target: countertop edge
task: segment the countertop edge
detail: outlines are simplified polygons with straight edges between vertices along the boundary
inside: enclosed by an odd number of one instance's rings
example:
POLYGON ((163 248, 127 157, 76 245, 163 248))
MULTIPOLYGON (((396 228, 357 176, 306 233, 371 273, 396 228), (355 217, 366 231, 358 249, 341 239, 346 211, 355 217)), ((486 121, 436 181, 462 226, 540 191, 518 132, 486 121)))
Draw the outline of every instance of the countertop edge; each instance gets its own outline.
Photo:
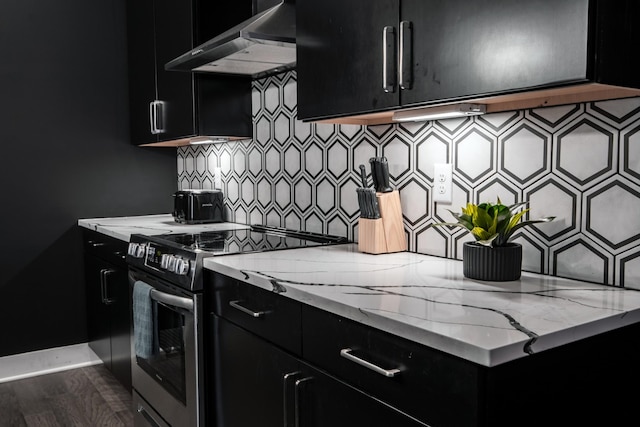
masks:
MULTIPOLYGON (((527 356, 518 344, 492 351, 473 346, 463 342, 441 335, 429 332, 396 320, 379 316, 374 313, 327 299, 317 295, 312 296, 307 292, 288 286, 284 292, 278 292, 282 296, 329 312, 397 336, 464 359, 488 367, 527 356)), ((274 287, 271 279, 251 272, 247 272, 216 262, 216 257, 211 257, 204 260, 204 268, 250 284, 274 293, 274 287)))
POLYGON ((112 230, 112 228, 107 227, 103 227, 98 224, 94 224, 90 221, 78 220, 78 226, 82 227, 89 230, 95 231, 108 236, 127 242, 129 241, 129 235, 121 234, 116 231, 112 230))
POLYGON ((206 270, 214 271, 266 290, 279 293, 286 297, 312 306, 411 341, 486 367, 493 367, 567 344, 640 322, 640 308, 623 312, 594 321, 551 333, 534 340, 525 337, 519 342, 491 349, 481 347, 423 329, 391 318, 380 316, 375 313, 342 303, 290 286, 283 285, 279 282, 276 290, 273 284, 273 279, 254 272, 241 270, 224 264, 222 258, 211 257, 205 259, 203 265, 206 270))

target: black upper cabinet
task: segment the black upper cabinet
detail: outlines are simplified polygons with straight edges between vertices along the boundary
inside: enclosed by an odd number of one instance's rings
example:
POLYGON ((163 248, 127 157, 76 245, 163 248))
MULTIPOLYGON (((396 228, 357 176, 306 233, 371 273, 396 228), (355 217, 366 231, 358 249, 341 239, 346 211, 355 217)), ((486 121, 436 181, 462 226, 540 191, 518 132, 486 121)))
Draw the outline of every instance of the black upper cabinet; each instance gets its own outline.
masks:
POLYGON ((133 2, 127 2, 128 49, 129 94, 131 143, 138 144, 158 141, 158 136, 150 133, 150 103, 157 99, 156 88, 156 77, 153 0, 141 0, 133 2))
POLYGON ((512 0, 445 1, 427 0, 355 0, 348 2, 336 0, 297 0, 297 17, 298 118, 305 120, 338 117, 392 110, 400 108, 476 99, 593 83, 634 88, 640 87, 640 78, 629 71, 630 67, 624 65, 629 52, 636 51, 640 44, 640 32, 630 19, 640 11, 640 4, 632 1, 609 2, 590 0, 540 0, 534 1, 512 0))
POLYGON ((400 99, 402 105, 438 100, 454 100, 461 97, 491 95, 497 93, 553 85, 584 82, 588 79, 588 36, 589 2, 585 0, 541 0, 537 1, 507 0, 477 1, 457 0, 438 1, 403 0, 401 22, 411 22, 413 35, 410 66, 413 71, 413 84, 411 89, 401 90, 400 99))
POLYGON ((133 144, 167 143, 161 145, 182 145, 183 139, 201 136, 217 136, 249 139, 252 135, 251 112, 251 79, 244 78, 197 75, 190 73, 166 71, 163 66, 171 60, 221 32, 251 16, 254 6, 251 1, 232 2, 227 6, 233 10, 222 13, 218 10, 214 12, 212 2, 196 1, 138 0, 127 2, 127 10, 131 140, 133 144))
POLYGON ((398 92, 385 92, 382 87, 383 73, 383 29, 387 26, 397 27, 400 3, 396 0, 354 0, 345 2, 341 0, 298 0, 296 4, 296 34, 298 119, 310 119, 392 108, 398 106, 400 98, 398 92))

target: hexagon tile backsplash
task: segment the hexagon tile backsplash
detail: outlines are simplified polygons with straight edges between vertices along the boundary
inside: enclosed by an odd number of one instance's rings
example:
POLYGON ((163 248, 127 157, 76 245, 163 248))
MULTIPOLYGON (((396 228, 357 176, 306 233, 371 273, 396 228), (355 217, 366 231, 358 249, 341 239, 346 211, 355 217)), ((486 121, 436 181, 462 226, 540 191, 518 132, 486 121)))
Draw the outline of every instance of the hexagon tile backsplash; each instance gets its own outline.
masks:
POLYGON ((274 225, 357 238, 358 207, 355 189, 360 185, 359 166, 374 156, 386 156, 389 162, 392 186, 399 190, 410 251, 451 258, 462 258, 461 244, 470 237, 464 230, 432 227, 433 223, 453 220, 449 210, 457 211, 468 202, 495 201, 498 196, 506 204, 524 200, 530 200, 530 218, 554 214, 555 222, 524 228, 515 239, 524 246, 523 270, 606 284, 640 289, 640 98, 498 113, 468 118, 397 125, 365 126, 304 123, 296 119, 296 75, 294 71, 254 81, 253 88, 254 139, 224 144, 180 147, 177 154, 179 188, 214 188, 214 169, 221 168, 222 186, 227 202, 229 220, 274 225), (453 200, 451 204, 433 203, 433 163, 453 163, 453 200))

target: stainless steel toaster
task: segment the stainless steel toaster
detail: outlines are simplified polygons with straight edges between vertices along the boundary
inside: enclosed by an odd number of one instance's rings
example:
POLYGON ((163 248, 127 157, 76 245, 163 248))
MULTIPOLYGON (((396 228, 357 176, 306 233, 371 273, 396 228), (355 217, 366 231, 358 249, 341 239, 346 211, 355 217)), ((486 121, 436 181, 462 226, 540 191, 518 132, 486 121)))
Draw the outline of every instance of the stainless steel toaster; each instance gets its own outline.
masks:
POLYGON ((180 223, 191 224, 221 222, 225 221, 225 210, 222 190, 210 190, 188 189, 178 191, 173 194, 174 200, 174 207, 173 216, 176 222, 180 223))

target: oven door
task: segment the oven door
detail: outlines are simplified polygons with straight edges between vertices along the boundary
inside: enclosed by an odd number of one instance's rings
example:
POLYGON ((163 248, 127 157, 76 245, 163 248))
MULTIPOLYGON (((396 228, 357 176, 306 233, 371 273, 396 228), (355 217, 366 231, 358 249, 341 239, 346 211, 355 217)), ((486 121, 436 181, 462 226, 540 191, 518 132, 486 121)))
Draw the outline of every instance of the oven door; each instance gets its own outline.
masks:
MULTIPOLYGON (((129 267, 129 278, 131 289, 139 281, 152 287, 149 293, 153 307, 152 324, 153 343, 151 351, 142 354, 136 350, 135 337, 132 346, 132 384, 134 389, 142 398, 135 409, 140 413, 156 413, 170 426, 195 426, 204 425, 201 390, 202 384, 202 346, 199 339, 201 335, 198 330, 202 308, 202 295, 191 293, 142 271, 129 267)), ((143 426, 154 425, 149 417, 137 417, 135 423, 143 426)))

